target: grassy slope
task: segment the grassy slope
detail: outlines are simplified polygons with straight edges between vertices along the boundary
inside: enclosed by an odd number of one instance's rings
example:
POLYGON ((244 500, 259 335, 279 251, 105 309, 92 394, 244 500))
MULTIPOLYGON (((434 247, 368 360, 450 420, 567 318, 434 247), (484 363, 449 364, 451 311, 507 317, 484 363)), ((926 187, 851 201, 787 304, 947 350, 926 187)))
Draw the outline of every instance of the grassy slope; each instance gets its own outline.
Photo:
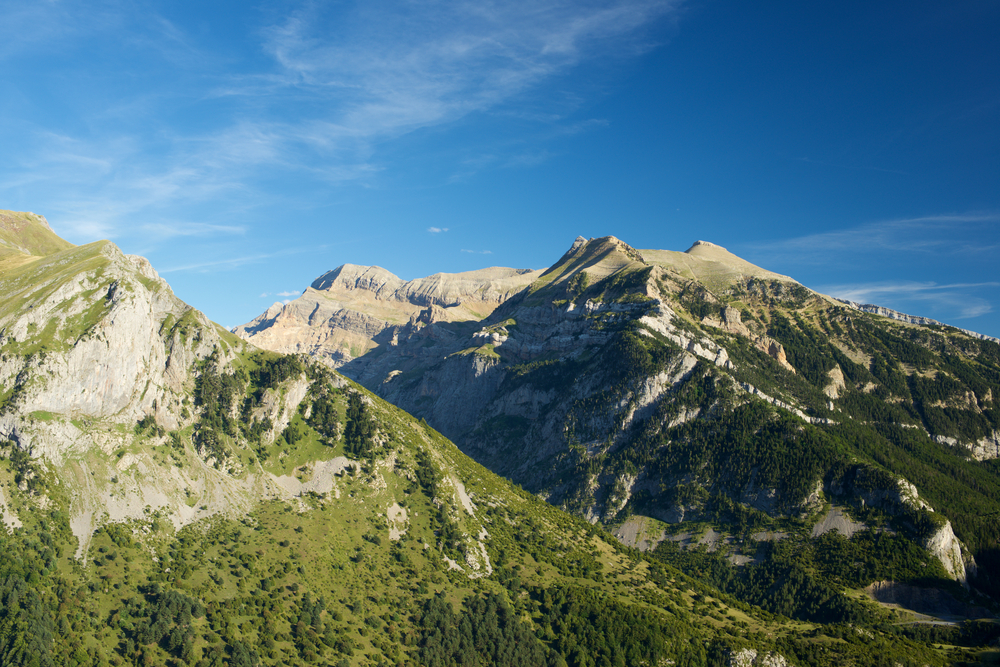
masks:
POLYGON ((34 257, 43 257, 70 248, 72 244, 60 238, 35 215, 28 213, 0 210, 0 246, 4 246, 34 257))

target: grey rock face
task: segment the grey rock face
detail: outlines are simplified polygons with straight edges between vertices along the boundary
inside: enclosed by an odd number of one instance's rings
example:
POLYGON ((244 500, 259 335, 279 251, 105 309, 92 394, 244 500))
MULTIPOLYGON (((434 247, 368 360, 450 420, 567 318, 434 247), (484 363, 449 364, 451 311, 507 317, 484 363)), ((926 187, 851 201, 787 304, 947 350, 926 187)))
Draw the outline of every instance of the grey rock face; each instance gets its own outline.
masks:
POLYGON ((750 648, 746 648, 732 651, 727 658, 727 667, 790 667, 791 664, 782 655, 775 652, 765 652, 750 648))
MULTIPOLYGON (((215 352, 224 367, 243 343, 176 298, 144 258, 125 255, 112 243, 103 242, 56 252, 31 262, 0 280, 0 380, 4 398, 0 412, 0 440, 9 440, 30 453, 42 470, 54 470, 70 502, 70 526, 80 541, 78 556, 82 558, 94 529, 107 522, 146 517, 154 509, 177 527, 215 513, 243 512, 259 498, 274 494, 273 483, 256 475, 233 476, 229 470, 193 455, 178 455, 187 461, 183 468, 159 462, 148 445, 168 443, 166 436, 137 436, 133 427, 143 417, 153 417, 156 426, 171 432, 191 424, 195 418, 191 397, 199 363, 215 352)), ((263 408, 278 428, 287 423, 287 401, 272 407, 265 401, 263 408)))
POLYGON ((337 368, 369 351, 385 340, 408 334, 407 325, 419 327, 434 322, 477 321, 490 314, 494 309, 533 281, 541 272, 522 269, 493 268, 457 274, 439 274, 411 281, 404 281, 383 268, 346 264, 317 278, 301 297, 287 304, 275 304, 255 320, 234 329, 235 334, 259 346, 279 352, 310 354, 337 368))
POLYGON ((100 270, 79 273, 57 286, 47 282, 33 283, 29 289, 8 291, 9 298, 27 299, 31 308, 0 320, 7 341, 31 345, 36 338, 47 337, 49 347, 27 357, 15 356, 10 346, 0 367, 0 381, 12 387, 16 396, 0 418, 0 437, 16 437, 22 446, 52 459, 62 458, 64 444, 73 440, 73 434, 35 440, 21 423, 22 415, 37 412, 62 414, 74 418, 96 418, 131 424, 151 413, 170 429, 181 423, 180 402, 192 382, 191 367, 196 360, 207 356, 220 340, 214 326, 202 315, 177 299, 145 259, 124 255, 110 242, 99 249, 100 270), (187 338, 182 328, 163 325, 187 320, 193 334, 187 338), (76 335, 74 322, 87 319, 90 326, 76 335))

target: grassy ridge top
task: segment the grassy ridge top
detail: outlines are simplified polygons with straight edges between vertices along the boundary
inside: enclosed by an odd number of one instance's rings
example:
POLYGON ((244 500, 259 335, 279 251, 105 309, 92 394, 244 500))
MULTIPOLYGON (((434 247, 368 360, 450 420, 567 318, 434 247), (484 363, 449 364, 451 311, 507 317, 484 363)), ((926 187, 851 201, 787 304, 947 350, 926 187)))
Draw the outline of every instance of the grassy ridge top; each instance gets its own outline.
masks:
POLYGON ((0 256, 0 318, 17 315, 32 303, 40 303, 50 296, 63 285, 83 275, 106 266, 109 260, 104 251, 112 243, 106 240, 80 246, 75 246, 67 243, 65 248, 43 256, 24 256, 29 260, 5 266, 0 256))
POLYGON ((685 252, 665 250, 640 250, 641 255, 646 262, 674 270, 686 278, 700 282, 713 291, 725 289, 742 278, 750 277, 794 282, 791 278, 767 270, 753 264, 737 256, 720 246, 699 240, 685 252))
POLYGON ((44 217, 28 212, 19 212, 0 210, 0 271, 10 264, 24 263, 38 257, 43 257, 73 247, 71 243, 60 238, 52 231, 44 217))

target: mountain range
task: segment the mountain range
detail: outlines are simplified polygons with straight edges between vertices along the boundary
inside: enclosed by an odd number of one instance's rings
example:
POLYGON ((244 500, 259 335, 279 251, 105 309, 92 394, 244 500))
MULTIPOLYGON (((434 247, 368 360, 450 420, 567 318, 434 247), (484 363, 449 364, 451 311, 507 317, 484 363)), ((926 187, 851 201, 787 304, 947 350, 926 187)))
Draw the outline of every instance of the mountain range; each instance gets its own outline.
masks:
POLYGON ((611 665, 950 664, 995 658, 997 585, 999 344, 941 325, 889 319, 831 299, 701 241, 685 252, 636 250, 616 238, 580 239, 545 272, 497 268, 406 282, 377 267, 342 266, 320 277, 297 299, 230 333, 175 297, 148 262, 104 241, 74 247, 54 234, 42 216, 4 211, 0 216, 0 497, 6 534, 0 533, 0 660, 3 664, 116 665, 611 665), (922 619, 942 619, 955 625, 920 625, 922 619))

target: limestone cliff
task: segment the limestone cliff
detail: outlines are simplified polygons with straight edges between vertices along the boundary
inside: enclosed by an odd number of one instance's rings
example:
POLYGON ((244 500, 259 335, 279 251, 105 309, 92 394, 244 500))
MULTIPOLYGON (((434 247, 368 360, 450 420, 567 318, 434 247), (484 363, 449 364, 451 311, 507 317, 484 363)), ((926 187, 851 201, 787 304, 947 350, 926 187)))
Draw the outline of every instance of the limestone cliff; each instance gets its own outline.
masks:
POLYGON ((478 321, 489 315, 499 305, 531 283, 540 271, 494 268, 455 274, 439 274, 411 281, 404 281, 381 267, 369 267, 346 264, 321 276, 297 299, 285 305, 275 304, 255 320, 234 329, 236 334, 262 348, 289 353, 304 353, 319 357, 335 368, 362 355, 377 346, 377 341, 389 339, 407 323, 426 323, 430 317, 437 322, 478 321))
POLYGON ((181 403, 191 389, 193 364, 219 345, 223 333, 201 314, 177 299, 144 258, 125 255, 110 242, 100 242, 49 255, 2 277, 0 297, 6 305, 0 311, 0 379, 7 394, 0 423, 0 435, 53 460, 60 460, 82 444, 68 431, 26 424, 23 414, 58 413, 72 419, 92 418, 130 424, 150 414, 167 429, 182 426, 181 403), (41 429, 45 437, 33 435, 41 429))

